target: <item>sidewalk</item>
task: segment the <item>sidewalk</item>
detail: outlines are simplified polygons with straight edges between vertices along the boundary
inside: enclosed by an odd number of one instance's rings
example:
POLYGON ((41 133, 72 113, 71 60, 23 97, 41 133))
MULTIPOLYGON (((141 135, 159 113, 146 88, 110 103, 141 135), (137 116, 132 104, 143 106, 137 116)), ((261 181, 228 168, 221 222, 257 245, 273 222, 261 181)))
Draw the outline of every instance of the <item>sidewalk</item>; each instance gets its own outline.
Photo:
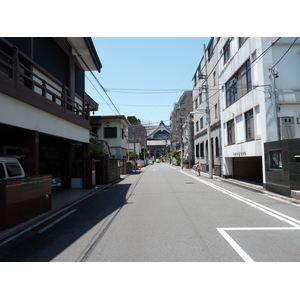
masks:
MULTIPOLYGON (((283 200, 294 204, 299 204, 300 206, 300 193, 298 196, 296 193, 292 193, 291 197, 286 196, 269 191, 264 188, 262 183, 258 183, 252 182, 247 181, 237 180, 230 178, 225 179, 225 178, 219 176, 213 175, 213 179, 210 180, 220 180, 225 182, 229 184, 232 184, 247 188, 249 189, 258 190, 262 192, 271 196, 279 198, 283 200)), ((169 164, 167 164, 171 167, 182 170, 184 172, 194 176, 198 178, 198 175, 196 171, 191 168, 189 169, 184 168, 182 169, 181 166, 172 166, 169 164)), ((209 173, 208 173, 201 171, 201 176, 199 177, 209 178, 209 173)))
MULTIPOLYGON (((112 183, 104 185, 98 185, 93 189, 58 189, 52 192, 52 206, 51 210, 16 226, 5 230, 0 230, 0 246, 9 241, 19 236, 25 232, 43 224, 51 219, 67 210, 72 206, 80 202, 104 189, 118 182, 118 180, 112 183)), ((119 181, 129 175, 128 174, 126 175, 121 175, 119 181)))

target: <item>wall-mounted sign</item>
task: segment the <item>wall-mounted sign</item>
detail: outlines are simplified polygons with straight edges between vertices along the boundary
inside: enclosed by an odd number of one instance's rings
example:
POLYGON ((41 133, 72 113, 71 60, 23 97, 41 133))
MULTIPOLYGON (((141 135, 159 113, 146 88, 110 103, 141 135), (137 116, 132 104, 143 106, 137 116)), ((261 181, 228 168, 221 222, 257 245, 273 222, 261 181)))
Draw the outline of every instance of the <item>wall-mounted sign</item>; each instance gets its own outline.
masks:
POLYGON ((270 158, 270 168, 273 169, 282 169, 282 154, 281 150, 276 150, 278 151, 271 151, 269 152, 270 158))

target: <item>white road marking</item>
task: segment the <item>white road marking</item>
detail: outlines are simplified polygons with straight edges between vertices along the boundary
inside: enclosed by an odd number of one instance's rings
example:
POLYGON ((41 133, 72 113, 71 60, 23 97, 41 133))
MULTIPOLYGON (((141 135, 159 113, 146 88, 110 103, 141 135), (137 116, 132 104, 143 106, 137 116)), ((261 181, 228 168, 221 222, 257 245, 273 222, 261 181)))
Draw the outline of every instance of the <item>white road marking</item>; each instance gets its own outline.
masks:
POLYGON ((241 257, 245 262, 254 262, 254 260, 238 245, 227 233, 224 229, 218 228, 217 229, 219 232, 223 237, 229 244, 241 257))
POLYGON ((254 231, 258 230, 264 231, 264 230, 268 231, 275 230, 282 230, 280 231, 287 230, 300 230, 300 228, 298 227, 250 227, 244 228, 246 227, 242 227, 238 228, 217 228, 218 231, 229 244, 241 257, 245 262, 254 262, 254 260, 236 243, 233 238, 229 236, 229 234, 225 231, 254 231))
POLYGON ((54 221, 48 225, 44 227, 44 228, 37 232, 41 233, 45 231, 56 224, 57 223, 59 222, 68 216, 76 211, 78 209, 73 209, 75 210, 72 210, 67 213, 54 221))
POLYGON ((249 199, 241 196, 230 191, 220 187, 207 181, 203 180, 192 175, 186 173, 182 171, 179 171, 186 175, 191 177, 215 189, 219 190, 219 191, 232 197, 255 208, 264 212, 265 213, 270 215, 292 226, 296 227, 300 227, 300 221, 274 210, 267 207, 249 199))
POLYGON ((180 172, 197 180, 215 189, 236 199, 261 211, 269 215, 290 225, 294 227, 259 227, 227 228, 216 228, 223 237, 230 245, 240 256, 245 262, 255 262, 234 240, 226 231, 238 230, 242 231, 251 230, 253 231, 258 230, 300 230, 300 221, 277 211, 267 207, 249 199, 234 193, 230 191, 220 187, 212 183, 194 176, 186 173, 180 170, 180 172))

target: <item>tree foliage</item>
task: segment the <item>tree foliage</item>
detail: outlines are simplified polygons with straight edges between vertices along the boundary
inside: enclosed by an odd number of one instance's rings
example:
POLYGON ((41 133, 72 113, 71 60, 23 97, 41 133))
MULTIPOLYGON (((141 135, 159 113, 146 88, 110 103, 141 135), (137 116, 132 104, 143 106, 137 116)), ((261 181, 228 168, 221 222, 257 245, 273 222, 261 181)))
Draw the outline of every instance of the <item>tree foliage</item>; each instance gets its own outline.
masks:
POLYGON ((138 119, 134 116, 127 116, 127 119, 131 124, 140 123, 140 119, 138 119))
POLYGON ((108 157, 104 143, 95 138, 90 138, 90 157, 95 159, 99 159, 103 158, 108 157))

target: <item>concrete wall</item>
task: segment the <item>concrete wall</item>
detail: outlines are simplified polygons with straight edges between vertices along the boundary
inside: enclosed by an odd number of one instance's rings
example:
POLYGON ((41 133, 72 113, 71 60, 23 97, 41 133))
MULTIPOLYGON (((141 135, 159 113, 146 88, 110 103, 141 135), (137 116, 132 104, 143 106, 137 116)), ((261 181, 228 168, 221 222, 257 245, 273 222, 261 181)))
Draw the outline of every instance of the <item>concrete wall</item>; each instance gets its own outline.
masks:
POLYGON ((295 158, 296 155, 300 155, 300 139, 292 139, 288 140, 284 140, 264 143, 265 161, 266 184, 265 188, 271 191, 288 196, 292 195, 291 194, 291 190, 300 190, 300 162, 297 162, 295 158), (281 168, 272 168, 270 153, 272 151, 280 151, 282 155, 281 168))

